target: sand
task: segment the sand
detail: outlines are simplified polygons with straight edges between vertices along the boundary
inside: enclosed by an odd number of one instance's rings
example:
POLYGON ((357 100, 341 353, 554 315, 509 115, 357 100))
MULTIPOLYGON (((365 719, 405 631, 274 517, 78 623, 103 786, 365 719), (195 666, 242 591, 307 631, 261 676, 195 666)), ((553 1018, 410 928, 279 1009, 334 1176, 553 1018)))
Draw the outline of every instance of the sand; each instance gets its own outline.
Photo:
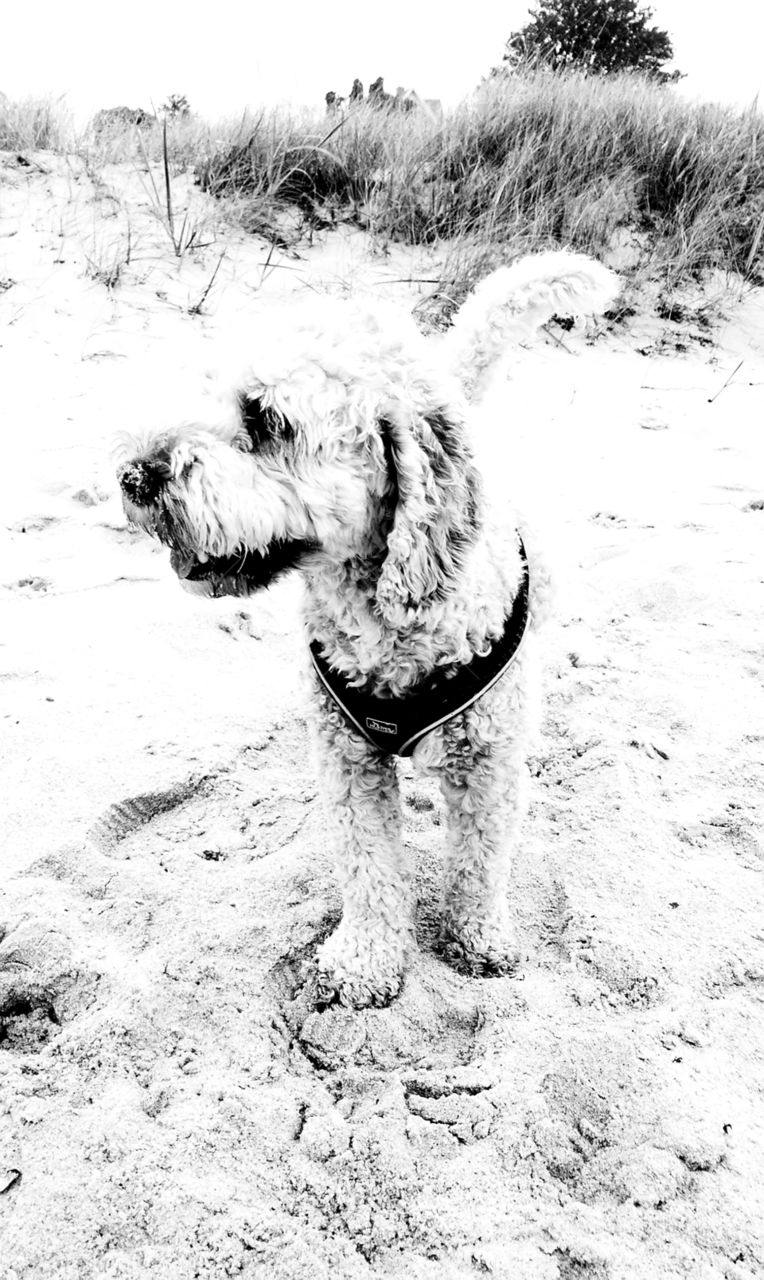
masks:
POLYGON ((114 437, 221 409, 207 373, 268 299, 315 289, 394 297, 411 307, 428 287, 399 282, 434 275, 438 255, 377 249, 359 233, 339 228, 309 249, 277 253, 225 225, 221 211, 177 177, 176 196, 205 228, 204 247, 177 258, 135 164, 90 174, 77 158, 0 155, 0 400, 4 439, 0 539, 0 779, 0 1280, 189 1280, 193 1278, 497 1280, 753 1280, 764 1275, 764 945, 762 899, 764 449, 764 296, 714 284, 673 322, 636 315, 624 326, 539 340, 514 353, 483 411, 480 437, 495 483, 518 497, 545 534, 559 578, 558 609, 544 636, 547 685, 543 735, 532 760, 533 802, 511 883, 525 959, 517 977, 479 981, 455 974, 434 955, 443 817, 437 790, 403 766, 407 851, 418 872, 419 943, 402 996, 384 1011, 317 1010, 310 1004, 310 957, 340 915, 329 840, 306 730, 296 579, 252 600, 196 601, 179 591, 164 552, 126 527, 113 478, 114 437), (129 226, 131 256, 113 290, 91 274, 124 254, 129 226), (220 265, 200 312, 192 310, 220 265))

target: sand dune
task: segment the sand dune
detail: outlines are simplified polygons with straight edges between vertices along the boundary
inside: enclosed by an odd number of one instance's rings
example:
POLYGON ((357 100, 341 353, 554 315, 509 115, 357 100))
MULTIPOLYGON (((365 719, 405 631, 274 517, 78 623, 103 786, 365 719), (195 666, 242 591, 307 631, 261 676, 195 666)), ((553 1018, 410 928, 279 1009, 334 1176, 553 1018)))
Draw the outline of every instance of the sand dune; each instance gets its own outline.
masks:
POLYGON ((3 424, 0 679, 2 809, 0 927, 0 1280, 187 1280, 238 1275, 279 1280, 454 1280, 489 1274, 502 1280, 751 1280, 764 1274, 762 822, 764 634, 763 295, 749 291, 712 331, 636 316, 627 329, 539 342, 515 354, 485 408, 481 439, 497 476, 541 523, 558 564, 559 609, 546 635, 547 699, 543 738, 533 762, 533 809, 516 862, 513 895, 526 955, 520 977, 480 982, 456 975, 433 955, 442 819, 438 792, 405 769, 406 844, 418 872, 420 948, 401 998, 384 1011, 314 1010, 303 987, 315 947, 340 910, 305 724, 297 581, 287 580, 260 599, 208 603, 182 595, 163 552, 125 527, 110 455, 116 434, 221 409, 205 370, 245 335, 251 308, 314 288, 418 300, 400 277, 433 274, 420 252, 379 256, 360 234, 340 231, 298 257, 268 258, 263 243, 226 228, 212 203, 193 206, 210 223, 209 247, 177 260, 134 169, 117 168, 97 187, 79 162, 41 154, 31 166, 0 156, 0 402, 3 424), (129 224, 134 253, 112 290, 87 265, 117 252, 129 224), (225 247, 226 253, 200 315, 193 311, 225 247))

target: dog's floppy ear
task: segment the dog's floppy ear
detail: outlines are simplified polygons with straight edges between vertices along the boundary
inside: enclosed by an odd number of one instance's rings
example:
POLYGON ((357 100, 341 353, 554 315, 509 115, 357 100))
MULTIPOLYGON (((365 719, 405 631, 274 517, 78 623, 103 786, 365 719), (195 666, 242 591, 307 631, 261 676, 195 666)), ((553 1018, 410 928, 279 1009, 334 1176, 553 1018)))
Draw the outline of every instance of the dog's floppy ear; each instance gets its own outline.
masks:
POLYGON ((442 412, 419 416, 396 408, 380 420, 380 429, 394 488, 395 507, 384 560, 375 595, 379 611, 387 622, 398 627, 414 620, 422 607, 447 596, 456 583, 466 551, 476 541, 481 521, 480 480, 465 442, 462 425, 442 412))

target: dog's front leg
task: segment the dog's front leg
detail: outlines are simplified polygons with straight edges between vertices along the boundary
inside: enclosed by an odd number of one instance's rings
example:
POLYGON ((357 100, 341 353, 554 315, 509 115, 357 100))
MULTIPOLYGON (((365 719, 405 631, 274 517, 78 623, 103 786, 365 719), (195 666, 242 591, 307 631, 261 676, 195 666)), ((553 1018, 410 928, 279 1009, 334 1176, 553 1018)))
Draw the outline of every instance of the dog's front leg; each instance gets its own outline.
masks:
POLYGON ((476 975, 500 975, 513 971, 520 956, 515 931, 509 912, 507 897, 512 851, 526 806, 526 769, 524 741, 494 732, 495 720, 481 708, 467 713, 461 725, 448 726, 451 741, 441 782, 448 812, 449 848, 440 949, 456 967, 476 975))
POLYGON ((349 728, 333 706, 323 701, 318 729, 319 751, 319 779, 333 830, 336 868, 343 898, 343 917, 335 931, 318 950, 319 1000, 334 1001, 356 1008, 387 1003, 400 990, 407 950, 412 936, 410 878, 404 869, 401 842, 401 814, 395 763, 349 728))

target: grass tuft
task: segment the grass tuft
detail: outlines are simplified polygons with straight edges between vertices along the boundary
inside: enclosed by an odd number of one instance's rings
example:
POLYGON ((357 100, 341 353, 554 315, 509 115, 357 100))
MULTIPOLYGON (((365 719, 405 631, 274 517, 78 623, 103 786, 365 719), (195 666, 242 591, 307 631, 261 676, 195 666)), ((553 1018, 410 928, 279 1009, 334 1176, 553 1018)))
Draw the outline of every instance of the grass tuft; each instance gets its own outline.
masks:
POLYGON ((0 95, 0 150, 18 151, 43 150, 63 152, 73 145, 73 128, 71 119, 62 98, 55 99, 51 97, 31 98, 13 102, 0 95))
POLYGON ((181 219, 174 204, 167 118, 161 124, 162 147, 161 152, 162 176, 162 187, 161 194, 153 173, 147 149, 141 130, 136 130, 136 140, 148 177, 148 185, 144 183, 152 201, 152 211, 169 236, 176 258, 183 258, 188 251, 206 247, 211 242, 201 239, 206 233, 207 218, 203 215, 198 216, 193 213, 190 207, 185 210, 181 219))

